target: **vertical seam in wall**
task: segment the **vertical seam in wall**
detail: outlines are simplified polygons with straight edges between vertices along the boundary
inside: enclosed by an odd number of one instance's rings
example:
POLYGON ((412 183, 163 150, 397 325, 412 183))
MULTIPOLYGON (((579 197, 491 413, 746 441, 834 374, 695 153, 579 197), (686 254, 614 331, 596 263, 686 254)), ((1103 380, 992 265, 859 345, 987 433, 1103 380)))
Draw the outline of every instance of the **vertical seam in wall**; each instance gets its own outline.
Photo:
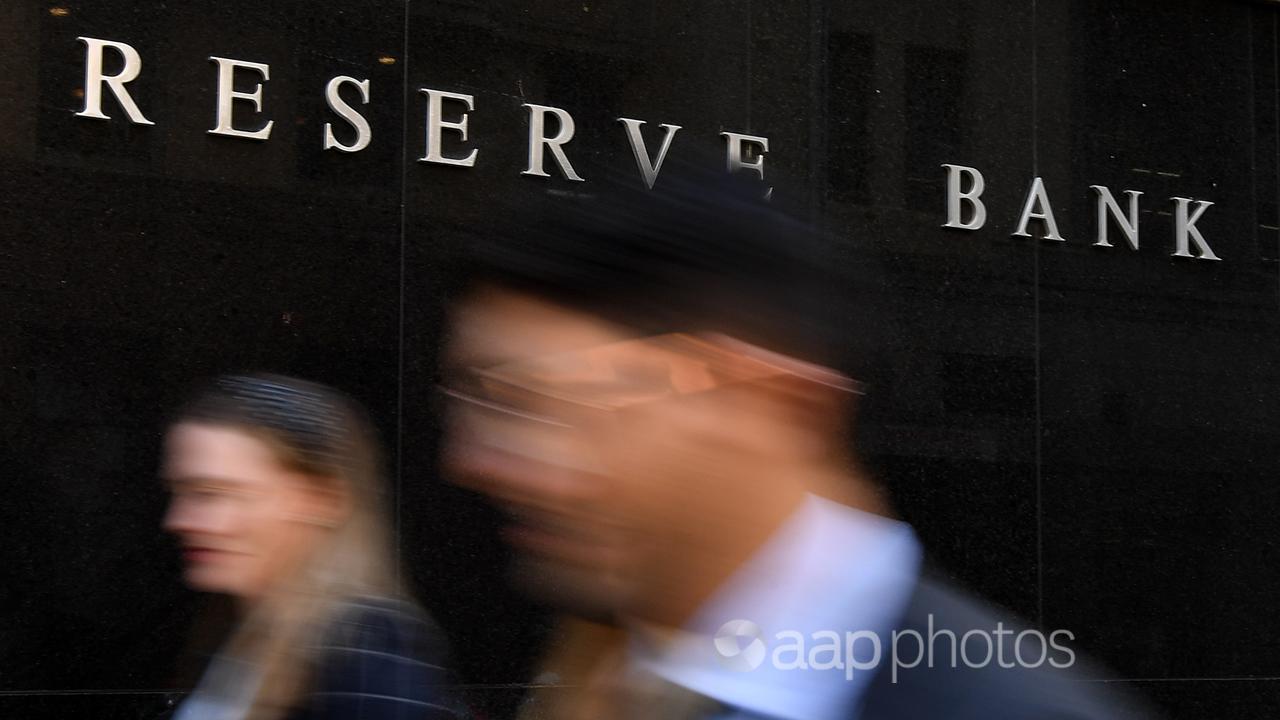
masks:
MULTIPOLYGON (((1271 15, 1272 34, 1273 66, 1272 85, 1270 89, 1273 114, 1273 131, 1275 135, 1275 162, 1273 168, 1273 177, 1276 187, 1276 212, 1280 216, 1280 103, 1276 102, 1280 95, 1280 51, 1277 47, 1277 43, 1280 39, 1277 32, 1278 14, 1272 10, 1271 15)), ((1280 232, 1277 232, 1276 262, 1277 278, 1277 310, 1280 311, 1280 232)))
MULTIPOLYGON (((1033 238, 1033 321, 1034 355, 1034 413, 1035 417, 1034 458, 1036 536, 1036 581, 1037 625, 1044 626, 1043 568, 1042 454, 1041 351, 1040 282, 1040 241, 1033 238)), ((1038 26, 1037 0, 1031 0, 1032 45, 1031 50, 1032 80, 1031 85, 1032 151, 1033 177, 1038 177, 1040 172, 1038 157, 1038 26)))
POLYGON ((395 582, 397 589, 404 592, 401 563, 402 473, 403 464, 404 404, 405 313, 407 197, 408 87, 410 0, 405 0, 404 4, 402 28, 402 127, 400 159, 400 223, 398 281, 397 354, 397 378, 395 455, 394 536, 395 582))
POLYGON ((1248 15, 1248 66, 1250 101, 1248 106, 1253 115, 1250 124, 1250 142, 1249 146, 1251 170, 1249 179, 1251 187, 1252 218, 1251 229, 1254 251, 1259 253, 1259 260, 1261 260, 1260 227, 1258 172, 1258 126, 1257 109, 1258 102, 1257 53, 1255 33, 1256 12, 1250 11, 1248 15))
POLYGON ((752 114, 752 95, 754 80, 752 64, 753 44, 753 12, 752 3, 748 0, 747 4, 746 21, 746 80, 745 84, 746 100, 746 133, 753 133, 752 114))
POLYGON ((823 215, 827 185, 826 170, 827 139, 823 126, 824 119, 829 121, 827 33, 826 4, 820 0, 812 0, 809 4, 810 70, 810 85, 812 101, 810 119, 808 151, 809 155, 809 223, 825 232, 827 224, 823 215))

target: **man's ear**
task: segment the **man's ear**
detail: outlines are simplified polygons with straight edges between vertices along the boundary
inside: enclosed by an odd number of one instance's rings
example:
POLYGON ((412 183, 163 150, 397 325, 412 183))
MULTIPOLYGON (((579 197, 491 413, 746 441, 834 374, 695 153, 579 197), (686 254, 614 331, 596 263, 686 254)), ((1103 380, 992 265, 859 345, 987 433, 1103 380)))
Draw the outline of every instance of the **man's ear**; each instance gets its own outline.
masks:
POLYGON ((846 436, 857 395, 793 375, 783 375, 755 383, 755 391, 787 436, 794 452, 814 458, 825 458, 834 450, 847 444, 846 436))

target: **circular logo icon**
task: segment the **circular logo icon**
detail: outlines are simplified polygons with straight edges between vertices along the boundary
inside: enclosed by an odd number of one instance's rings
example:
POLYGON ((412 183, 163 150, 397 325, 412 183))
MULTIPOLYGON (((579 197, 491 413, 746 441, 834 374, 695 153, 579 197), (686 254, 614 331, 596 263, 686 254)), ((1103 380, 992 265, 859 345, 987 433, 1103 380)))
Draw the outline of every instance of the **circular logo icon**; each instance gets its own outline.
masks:
POLYGON ((767 650, 760 627, 753 622, 746 620, 732 620, 723 624, 716 633, 714 640, 715 649, 722 663, 726 668, 743 673, 758 668, 767 655, 767 650))

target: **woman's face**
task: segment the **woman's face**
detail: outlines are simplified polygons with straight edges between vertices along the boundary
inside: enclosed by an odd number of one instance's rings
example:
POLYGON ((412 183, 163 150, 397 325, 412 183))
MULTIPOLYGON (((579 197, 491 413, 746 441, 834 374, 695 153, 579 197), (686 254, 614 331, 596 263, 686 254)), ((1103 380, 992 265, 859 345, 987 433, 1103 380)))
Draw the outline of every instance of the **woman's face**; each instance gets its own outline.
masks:
POLYGON ((185 580, 192 589, 252 599, 262 595, 274 579, 284 577, 317 545, 325 529, 336 521, 334 502, 316 490, 306 477, 284 468, 268 445, 252 435, 229 426, 183 422, 172 427, 167 435, 163 474, 173 493, 163 526, 180 540, 186 565, 185 580))

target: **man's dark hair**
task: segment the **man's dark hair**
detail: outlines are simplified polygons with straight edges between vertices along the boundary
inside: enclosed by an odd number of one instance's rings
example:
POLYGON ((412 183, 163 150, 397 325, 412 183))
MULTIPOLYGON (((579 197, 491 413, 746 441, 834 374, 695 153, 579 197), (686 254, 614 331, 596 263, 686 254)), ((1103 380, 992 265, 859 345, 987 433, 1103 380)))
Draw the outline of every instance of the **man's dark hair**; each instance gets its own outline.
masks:
POLYGON ((654 189, 646 189, 636 177, 598 169, 573 192, 538 194, 529 202, 503 210, 499 226, 465 242, 464 254, 466 285, 489 284, 525 291, 633 328, 640 334, 711 331, 724 333, 778 352, 833 367, 865 380, 878 328, 878 275, 866 259, 855 258, 845 243, 777 210, 757 178, 726 174, 722 163, 679 163, 672 158, 663 167, 654 189))

